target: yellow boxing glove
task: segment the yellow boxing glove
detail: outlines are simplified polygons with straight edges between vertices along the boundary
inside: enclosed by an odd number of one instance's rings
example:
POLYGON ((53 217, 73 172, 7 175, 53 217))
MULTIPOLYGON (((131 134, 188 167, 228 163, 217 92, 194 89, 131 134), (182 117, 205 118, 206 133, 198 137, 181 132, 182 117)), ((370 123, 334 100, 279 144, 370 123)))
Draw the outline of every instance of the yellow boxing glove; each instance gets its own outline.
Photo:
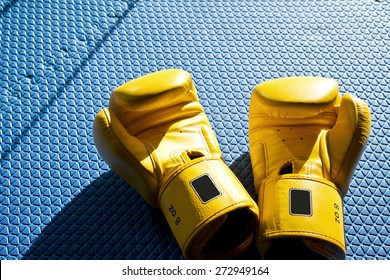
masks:
POLYGON ((331 79, 316 77, 290 77, 267 81, 254 88, 251 96, 249 118, 249 133, 250 153, 253 171, 255 188, 258 193, 258 203, 260 211, 260 224, 257 236, 257 246, 262 257, 268 259, 344 259, 346 251, 342 200, 348 190, 350 181, 359 159, 369 137, 371 123, 369 108, 363 101, 349 94, 340 96, 337 82, 331 79))
POLYGON ((215 259, 230 258, 246 250, 252 241, 254 232, 258 221, 258 209, 256 204, 224 161, 218 144, 207 117, 198 99, 190 74, 182 70, 172 69, 157 72, 135 79, 117 88, 111 95, 108 108, 102 109, 96 116, 93 128, 95 144, 101 156, 111 168, 139 192, 151 206, 160 207, 186 259, 215 259))

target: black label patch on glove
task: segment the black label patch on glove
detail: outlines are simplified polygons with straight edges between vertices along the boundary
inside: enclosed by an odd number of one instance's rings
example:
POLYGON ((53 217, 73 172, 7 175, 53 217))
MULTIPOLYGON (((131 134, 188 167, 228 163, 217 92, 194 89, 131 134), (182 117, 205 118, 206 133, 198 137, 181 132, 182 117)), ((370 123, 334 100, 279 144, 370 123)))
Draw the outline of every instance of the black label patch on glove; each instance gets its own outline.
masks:
POLYGON ((311 193, 309 190, 299 189, 290 189, 290 214, 292 215, 311 216, 312 214, 312 204, 311 193))
POLYGON ((205 174, 201 176, 196 178, 191 181, 190 180, 190 184, 200 199, 203 203, 206 203, 217 197, 221 195, 221 193, 212 180, 209 176, 208 174, 205 174))

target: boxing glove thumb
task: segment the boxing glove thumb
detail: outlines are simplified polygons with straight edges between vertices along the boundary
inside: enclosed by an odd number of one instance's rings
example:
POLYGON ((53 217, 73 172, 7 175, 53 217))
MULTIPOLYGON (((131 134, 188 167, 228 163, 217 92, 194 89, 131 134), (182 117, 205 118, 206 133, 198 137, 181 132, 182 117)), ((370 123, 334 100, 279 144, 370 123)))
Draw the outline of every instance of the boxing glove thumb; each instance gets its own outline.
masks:
POLYGON ((333 128, 328 131, 326 139, 327 149, 327 156, 323 156, 327 169, 328 179, 334 183, 340 191, 342 197, 346 196, 353 173, 367 143, 370 134, 371 126, 371 118, 369 109, 365 102, 358 98, 349 94, 345 94, 342 98, 336 123, 333 128))

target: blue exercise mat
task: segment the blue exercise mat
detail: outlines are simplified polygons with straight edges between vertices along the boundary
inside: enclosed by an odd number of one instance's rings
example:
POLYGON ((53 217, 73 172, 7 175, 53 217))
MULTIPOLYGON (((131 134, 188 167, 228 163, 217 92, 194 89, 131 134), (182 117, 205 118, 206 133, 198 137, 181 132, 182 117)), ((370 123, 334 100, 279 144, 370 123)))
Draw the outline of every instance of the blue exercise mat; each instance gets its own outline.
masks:
MULTIPOLYGON (((153 209, 129 186, 109 169, 95 149, 92 134, 92 123, 97 111, 107 106, 111 91, 129 80, 154 71, 169 68, 181 68, 191 73, 201 101, 216 133, 226 162, 255 199, 247 135, 249 99, 252 90, 258 83, 274 78, 298 75, 330 76, 338 81, 342 93, 349 92, 363 99, 369 104, 372 115, 372 133, 367 147, 358 165, 344 203, 347 259, 390 259, 389 103, 390 87, 390 1, 294 0, 269 1, 241 0, 143 0, 137 1, 115 0, 2 0, 0 4, 0 148, 1 155, 0 186, 0 259, 181 259, 182 255, 159 209, 153 209)), ((259 257, 254 246, 237 259, 255 259, 259 257)))

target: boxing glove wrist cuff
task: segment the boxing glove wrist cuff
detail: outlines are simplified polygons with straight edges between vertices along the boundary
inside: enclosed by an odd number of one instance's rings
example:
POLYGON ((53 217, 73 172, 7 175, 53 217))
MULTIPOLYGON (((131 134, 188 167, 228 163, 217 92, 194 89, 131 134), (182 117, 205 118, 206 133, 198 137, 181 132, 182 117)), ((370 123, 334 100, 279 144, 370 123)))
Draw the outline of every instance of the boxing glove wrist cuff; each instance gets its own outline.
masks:
POLYGON ((260 188, 259 201, 261 215, 259 251, 263 257, 266 255, 267 251, 275 240, 289 238, 297 238, 302 240, 308 250, 314 251, 325 258, 332 258, 343 259, 345 256, 345 242, 343 218, 342 201, 340 194, 334 184, 324 179, 310 176, 287 174, 265 181, 264 185, 260 188))
POLYGON ((257 223, 257 206, 233 173, 219 157, 202 157, 193 160, 170 171, 162 182, 159 195, 159 203, 163 213, 186 259, 223 259, 239 254, 248 248, 253 239, 253 230, 257 223), (241 227, 246 224, 246 228, 241 227))

